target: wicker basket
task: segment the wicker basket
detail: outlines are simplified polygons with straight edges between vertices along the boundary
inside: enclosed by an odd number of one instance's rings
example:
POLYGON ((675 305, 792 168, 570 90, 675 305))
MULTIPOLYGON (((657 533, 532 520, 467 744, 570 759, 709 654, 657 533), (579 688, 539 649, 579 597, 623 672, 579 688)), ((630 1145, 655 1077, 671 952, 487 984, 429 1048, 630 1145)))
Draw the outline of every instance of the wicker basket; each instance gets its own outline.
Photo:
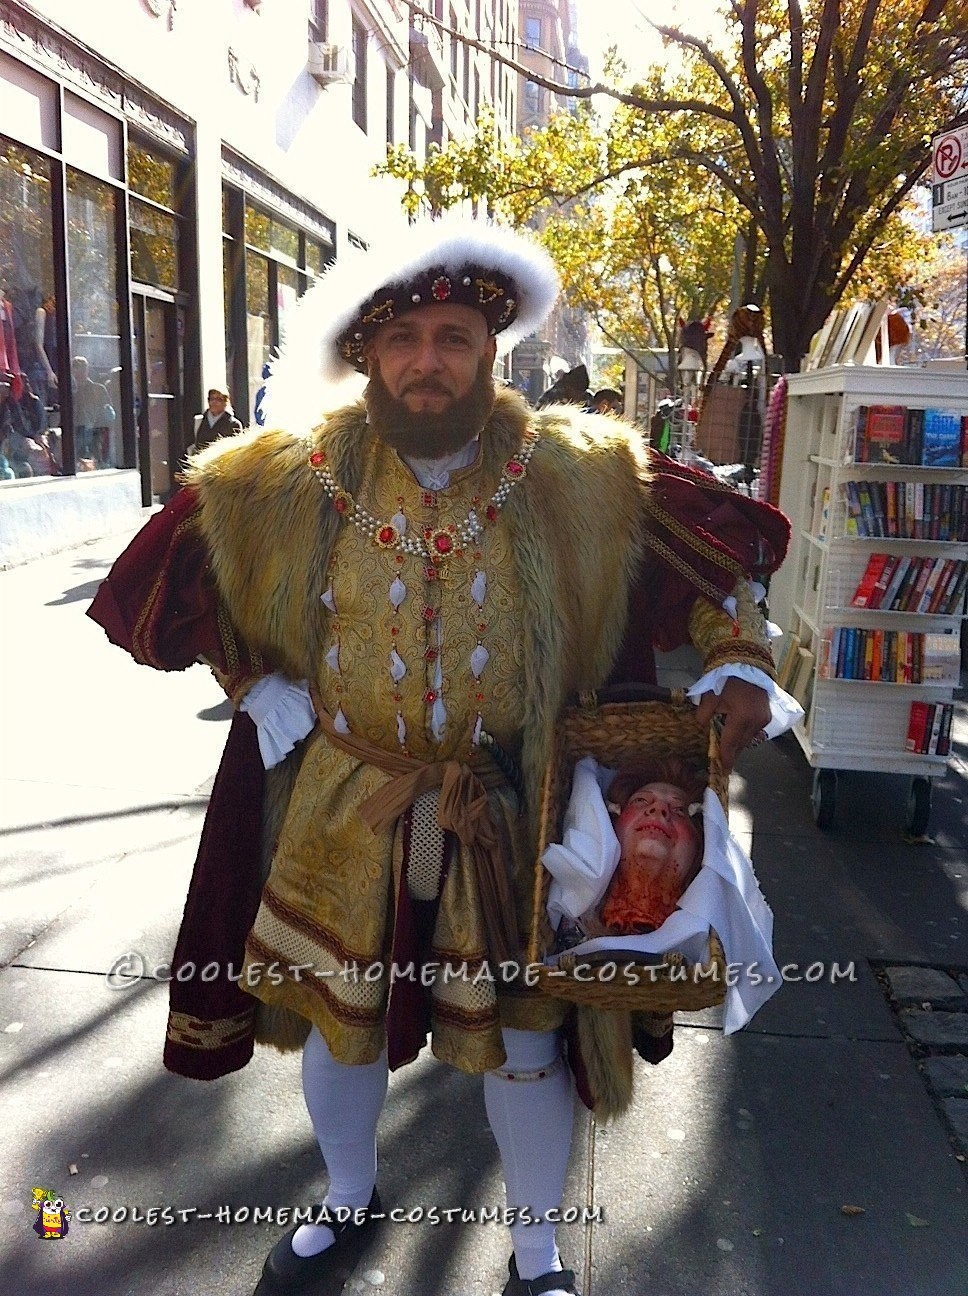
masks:
POLYGON ((716 933, 711 933, 709 962, 691 965, 681 954, 666 954, 658 965, 632 954, 600 958, 564 955, 556 967, 544 966, 542 959, 554 939, 545 908, 551 878, 540 858, 549 842, 560 840, 563 815, 568 802, 575 762, 587 754, 604 764, 618 768, 648 759, 677 757, 706 770, 708 783, 726 808, 727 780, 720 765, 715 727, 705 730, 696 723, 695 707, 679 693, 641 687, 635 690, 637 700, 601 702, 592 697, 564 712, 559 723, 555 753, 546 772, 542 796, 538 853, 535 869, 529 961, 537 971, 539 989, 550 996, 604 1009, 663 1014, 675 1011, 693 1011, 724 1002, 726 986, 726 960, 716 933))

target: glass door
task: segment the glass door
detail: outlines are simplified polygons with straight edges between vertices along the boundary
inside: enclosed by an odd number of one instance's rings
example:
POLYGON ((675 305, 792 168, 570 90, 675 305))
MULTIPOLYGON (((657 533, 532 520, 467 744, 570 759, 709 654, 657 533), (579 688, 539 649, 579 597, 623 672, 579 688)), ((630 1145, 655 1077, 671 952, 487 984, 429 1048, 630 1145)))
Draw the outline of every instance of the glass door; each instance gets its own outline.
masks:
POLYGON ((178 486, 173 477, 179 468, 186 439, 180 426, 182 404, 181 395, 183 333, 179 318, 180 311, 173 300, 136 291, 133 295, 134 321, 135 417, 138 435, 143 501, 145 505, 166 501, 178 486))

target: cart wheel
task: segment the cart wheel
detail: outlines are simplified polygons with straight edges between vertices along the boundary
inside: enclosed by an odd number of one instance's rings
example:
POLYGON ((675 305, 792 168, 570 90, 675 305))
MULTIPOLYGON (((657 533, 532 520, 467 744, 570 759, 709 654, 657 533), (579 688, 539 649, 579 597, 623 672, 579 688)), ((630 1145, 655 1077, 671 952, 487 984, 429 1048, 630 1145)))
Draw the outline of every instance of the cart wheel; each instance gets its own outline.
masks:
POLYGON ((822 830, 830 828, 833 824, 836 801, 837 777, 835 769, 819 768, 815 770, 811 796, 814 821, 817 827, 822 830))
POLYGON ((932 786, 931 780, 923 777, 914 777, 911 781, 905 816, 905 827, 909 835, 913 837, 923 836, 927 829, 930 817, 932 786))

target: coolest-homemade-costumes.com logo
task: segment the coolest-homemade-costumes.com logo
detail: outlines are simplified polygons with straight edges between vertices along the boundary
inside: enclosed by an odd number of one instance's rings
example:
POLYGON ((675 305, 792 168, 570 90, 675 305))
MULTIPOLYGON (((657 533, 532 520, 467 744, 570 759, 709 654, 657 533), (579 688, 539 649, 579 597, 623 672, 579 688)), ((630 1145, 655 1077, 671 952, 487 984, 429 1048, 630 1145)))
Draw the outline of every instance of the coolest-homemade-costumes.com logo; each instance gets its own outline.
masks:
POLYGON ((33 1227, 40 1239, 59 1239, 65 1237, 69 1230, 69 1221, 71 1213, 60 1196, 55 1191, 36 1186, 32 1191, 32 1209, 39 1213, 33 1227))

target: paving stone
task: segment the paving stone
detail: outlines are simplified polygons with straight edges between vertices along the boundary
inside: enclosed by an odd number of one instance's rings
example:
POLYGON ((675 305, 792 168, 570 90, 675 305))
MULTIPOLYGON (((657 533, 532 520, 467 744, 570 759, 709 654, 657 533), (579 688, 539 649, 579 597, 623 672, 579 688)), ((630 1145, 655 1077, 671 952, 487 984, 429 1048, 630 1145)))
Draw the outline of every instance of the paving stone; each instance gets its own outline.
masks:
POLYGON ((946 1099, 943 1104, 945 1113, 952 1126, 959 1141, 962 1145, 964 1150, 968 1153, 968 1098, 951 1097, 946 1099))
POLYGON ((902 1026, 917 1041, 930 1046, 968 1047, 968 1013, 934 1012, 917 1009, 905 1009, 898 1014, 902 1026))
POLYGON ((949 1056, 928 1057, 923 1064, 923 1070, 934 1091, 941 1097, 953 1097, 968 1098, 968 1056, 949 1056))
POLYGON ((902 1004, 918 1004, 929 1002, 936 1006, 950 1008, 963 1007, 968 1012, 968 1000, 964 991, 950 975, 935 968, 904 966, 884 968, 895 999, 902 1004))

